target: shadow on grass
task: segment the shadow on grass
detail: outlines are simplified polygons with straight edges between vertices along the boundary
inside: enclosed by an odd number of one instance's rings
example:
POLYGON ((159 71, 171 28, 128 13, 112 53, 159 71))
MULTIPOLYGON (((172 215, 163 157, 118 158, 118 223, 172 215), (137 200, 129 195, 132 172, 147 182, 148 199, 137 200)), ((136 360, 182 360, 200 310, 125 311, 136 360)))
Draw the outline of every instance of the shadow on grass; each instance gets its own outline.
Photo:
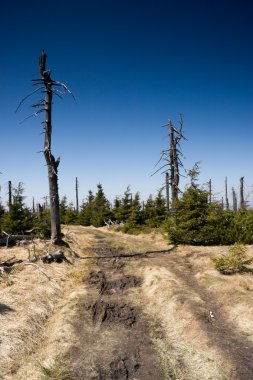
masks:
POLYGON ((0 314, 6 314, 12 312, 16 311, 15 310, 7 305, 0 303, 0 314))

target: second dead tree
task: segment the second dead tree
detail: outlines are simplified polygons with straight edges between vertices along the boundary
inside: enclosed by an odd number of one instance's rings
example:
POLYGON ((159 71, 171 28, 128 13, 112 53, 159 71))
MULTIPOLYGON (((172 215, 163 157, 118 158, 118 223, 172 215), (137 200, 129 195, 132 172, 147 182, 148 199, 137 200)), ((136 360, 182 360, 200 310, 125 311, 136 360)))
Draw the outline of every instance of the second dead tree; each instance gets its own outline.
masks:
POLYGON ((228 177, 225 177, 225 197, 226 211, 230 210, 229 209, 228 193, 227 178, 228 177))
POLYGON ((240 209, 244 209, 245 207, 244 192, 244 177, 241 177, 240 180, 240 209))
POLYGON ((169 149, 162 151, 160 159, 156 165, 158 165, 161 161, 165 162, 160 168, 156 170, 154 174, 163 169, 166 169, 161 173, 165 173, 166 201, 168 211, 169 209, 170 202, 169 197, 169 193, 171 194, 171 204, 173 209, 175 202, 178 198, 179 193, 180 167, 184 167, 183 166, 181 159, 183 155, 181 151, 180 144, 180 140, 182 139, 186 140, 183 134, 183 121, 181 113, 180 116, 179 128, 175 128, 170 119, 169 118, 168 123, 166 126, 168 128, 169 142, 169 149), (170 187, 171 191, 169 192, 169 188, 170 187))
POLYGON ((76 211, 79 212, 79 201, 78 190, 79 184, 78 182, 78 178, 76 177, 75 185, 76 199, 76 211))
POLYGON ((232 197, 233 207, 233 211, 236 212, 237 210, 237 198, 236 193, 233 187, 232 189, 232 197))

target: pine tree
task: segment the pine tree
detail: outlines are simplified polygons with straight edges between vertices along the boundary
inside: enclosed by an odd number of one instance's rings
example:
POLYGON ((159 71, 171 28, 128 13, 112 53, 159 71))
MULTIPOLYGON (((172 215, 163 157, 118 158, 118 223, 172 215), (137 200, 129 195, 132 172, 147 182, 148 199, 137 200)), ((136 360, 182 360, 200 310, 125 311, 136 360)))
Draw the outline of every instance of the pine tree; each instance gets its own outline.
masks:
POLYGON ((93 206, 94 196, 91 190, 89 190, 86 203, 83 201, 81 206, 78 218, 80 224, 84 226, 90 226, 91 224, 93 212, 93 206))
POLYGON ((5 211, 3 206, 0 200, 0 234, 2 231, 2 224, 3 218, 5 211))
POLYGON ((121 201, 122 218, 121 218, 123 222, 125 222, 129 219, 131 211, 132 198, 132 194, 130 190, 130 186, 128 186, 121 201))
POLYGON ((64 219, 65 224, 72 225, 77 223, 78 219, 78 212, 74 206, 73 202, 70 202, 67 207, 65 214, 65 221, 64 219))
POLYGON ((112 215, 112 219, 119 222, 123 220, 122 209, 122 202, 121 200, 117 195, 113 202, 112 215))
POLYGON ((129 217, 126 222, 126 227, 129 228, 133 228, 142 223, 142 214, 141 210, 140 197, 138 191, 135 195, 133 201, 132 199, 131 205, 129 217))
POLYGON ((156 224, 156 227, 160 227, 161 223, 165 220, 166 214, 166 200, 162 194, 162 190, 161 188, 158 192, 154 202, 155 212, 154 220, 156 224))
POLYGON ((143 217, 146 224, 152 226, 153 222, 153 219, 156 215, 155 203, 153 199, 152 195, 149 195, 149 196, 145 204, 144 203, 143 217))
POLYGON ((67 204, 67 199, 66 195, 64 196, 63 196, 60 202, 60 219, 62 224, 66 224, 66 223, 65 219, 68 205, 67 204))
POLYGON ((111 215, 110 207, 109 202, 105 196, 103 188, 101 184, 97 184, 97 192, 94 199, 92 203, 92 213, 91 224, 96 227, 99 227, 104 225, 104 221, 109 219, 111 215))
POLYGON ((32 214, 29 209, 25 206, 23 193, 24 191, 23 184, 20 182, 16 188, 13 188, 13 202, 9 206, 9 211, 4 214, 2 220, 2 229, 6 232, 10 234, 22 234, 28 229, 32 228, 33 224, 33 219, 32 214))

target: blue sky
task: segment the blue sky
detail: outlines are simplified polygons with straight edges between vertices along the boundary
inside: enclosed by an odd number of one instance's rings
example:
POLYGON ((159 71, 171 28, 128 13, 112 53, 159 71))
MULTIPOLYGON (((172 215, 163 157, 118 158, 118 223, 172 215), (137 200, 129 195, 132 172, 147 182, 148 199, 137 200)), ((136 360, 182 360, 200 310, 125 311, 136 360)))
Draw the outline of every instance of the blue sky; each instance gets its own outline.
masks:
MULTIPOLYGON (((32 89, 31 79, 37 77, 39 56, 42 48, 46 49, 48 66, 52 71, 52 77, 66 83, 76 95, 77 103, 69 96, 54 100, 53 123, 53 155, 62 157, 59 172, 59 189, 61 197, 66 194, 69 200, 74 199, 75 176, 79 178, 81 199, 86 196, 89 189, 96 190, 96 184, 101 182, 109 199, 124 192, 130 183, 134 192, 139 191, 144 199, 163 185, 163 177, 160 173, 150 178, 161 151, 167 147, 166 129, 160 127, 170 118, 176 126, 181 112, 184 118, 184 128, 188 141, 182 144, 186 169, 190 169, 196 161, 201 161, 200 183, 206 183, 211 177, 217 199, 223 195, 224 179, 227 175, 229 188, 238 189, 240 175, 245 177, 246 192, 252 202, 253 131, 252 127, 253 113, 253 5, 251 1, 227 0, 132 1, 52 1, 34 2, 25 0, 4 2, 1 6, 1 57, 0 62, 1 116, 0 182, 2 187, 1 196, 6 201, 7 183, 11 179, 14 185, 20 181, 24 183, 28 204, 34 196, 37 203, 48 193, 47 174, 43 155, 37 152, 43 148, 42 118, 33 118, 20 125, 20 121, 32 112, 30 105, 37 97, 27 101, 18 113, 14 112, 21 98, 32 89)), ((182 178, 181 187, 185 186, 186 180, 182 178)))

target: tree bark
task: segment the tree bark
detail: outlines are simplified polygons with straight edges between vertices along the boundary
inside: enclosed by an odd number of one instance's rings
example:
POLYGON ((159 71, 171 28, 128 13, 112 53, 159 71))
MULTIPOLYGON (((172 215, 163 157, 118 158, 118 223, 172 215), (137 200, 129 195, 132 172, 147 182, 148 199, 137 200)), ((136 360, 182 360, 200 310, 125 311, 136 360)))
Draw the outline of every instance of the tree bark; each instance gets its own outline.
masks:
POLYGON ((76 211, 79 212, 79 204, 78 189, 78 179, 76 176, 76 184, 75 188, 76 192, 76 211))
POLYGON ((241 177, 240 180, 240 207, 241 209, 245 208, 244 193, 244 177, 241 177))
POLYGON ((165 176, 165 180, 166 196, 166 203, 167 211, 171 210, 170 209, 170 198, 169 193, 170 195, 169 186, 169 174, 170 173, 166 172, 165 176))
POLYGON ((226 209, 228 212, 229 208, 228 193, 227 182, 227 176, 225 179, 225 197, 226 209))
POLYGON ((232 192, 233 206, 233 211, 236 212, 237 210, 237 198, 236 193, 234 189, 235 188, 232 188, 232 192))
POLYGON ((49 191, 50 205, 51 229, 51 239, 53 244, 60 244, 61 242, 60 210, 59 205, 58 180, 58 169, 60 158, 56 160, 51 152, 52 119, 52 99, 53 95, 52 88, 53 83, 49 71, 46 71, 46 55, 43 51, 40 57, 40 72, 44 87, 45 91, 44 108, 45 119, 44 122, 44 130, 45 134, 44 141, 44 155, 46 162, 48 170, 49 191))

